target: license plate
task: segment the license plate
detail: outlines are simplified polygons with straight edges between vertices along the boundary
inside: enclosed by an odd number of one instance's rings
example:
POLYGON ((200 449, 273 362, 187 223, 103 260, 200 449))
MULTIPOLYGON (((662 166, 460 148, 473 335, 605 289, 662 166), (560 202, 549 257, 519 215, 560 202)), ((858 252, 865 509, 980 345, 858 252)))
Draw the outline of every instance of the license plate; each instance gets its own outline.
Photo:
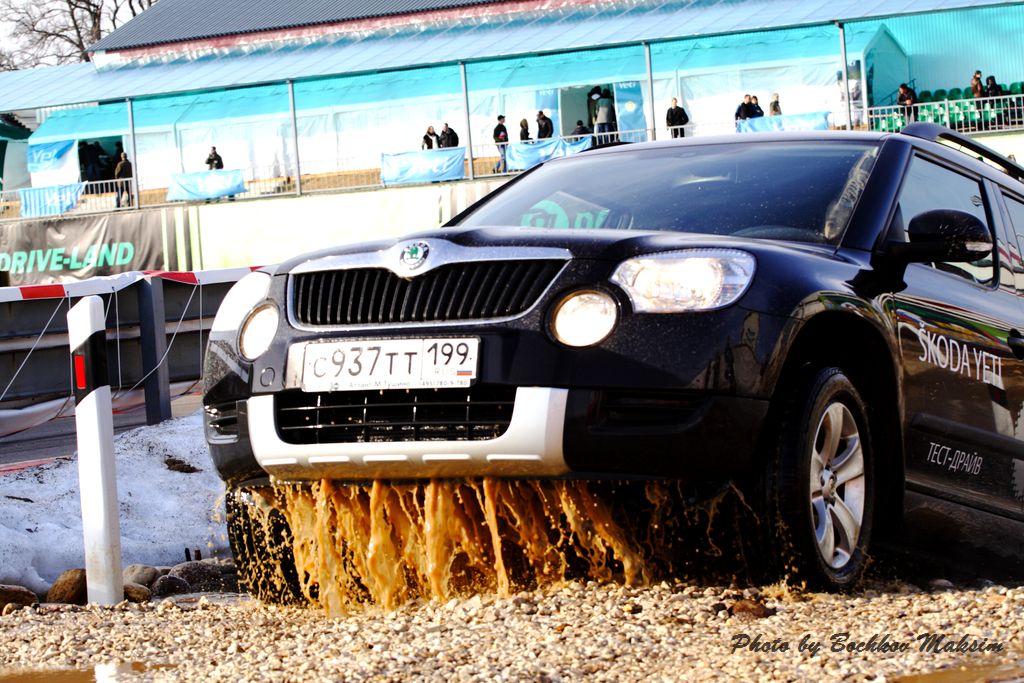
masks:
POLYGON ((404 339, 356 340, 309 343, 305 346, 301 390, 309 392, 387 389, 469 387, 477 375, 479 338, 429 338, 425 339, 404 339))

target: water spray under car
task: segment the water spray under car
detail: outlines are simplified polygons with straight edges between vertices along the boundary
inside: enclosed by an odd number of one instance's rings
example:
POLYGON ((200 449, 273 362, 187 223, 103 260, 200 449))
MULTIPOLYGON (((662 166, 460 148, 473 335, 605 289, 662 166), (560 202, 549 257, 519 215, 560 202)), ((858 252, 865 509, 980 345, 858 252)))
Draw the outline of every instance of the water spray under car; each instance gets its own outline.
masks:
POLYGON ((816 133, 716 138, 611 147, 544 164, 505 185, 438 230, 397 240, 343 246, 300 257, 242 279, 224 301, 211 332, 205 367, 206 432, 214 462, 231 491, 229 527, 241 574, 264 599, 334 600, 340 590, 379 601, 398 585, 442 596, 491 566, 498 577, 522 573, 563 578, 575 569, 630 581, 648 576, 634 567, 656 543, 638 536, 677 481, 728 485, 740 493, 754 523, 741 542, 753 577, 792 577, 831 590, 853 587, 863 574, 877 529, 898 523, 905 510, 932 500, 1008 524, 1020 522, 1024 453, 1024 284, 1020 238, 1024 231, 1024 169, 948 129, 916 123, 901 134, 816 133), (973 363, 965 372, 950 372, 949 350, 955 347, 973 363), (971 468, 949 467, 953 451, 969 453, 971 468), (987 164, 942 143, 951 142, 985 158, 987 164))

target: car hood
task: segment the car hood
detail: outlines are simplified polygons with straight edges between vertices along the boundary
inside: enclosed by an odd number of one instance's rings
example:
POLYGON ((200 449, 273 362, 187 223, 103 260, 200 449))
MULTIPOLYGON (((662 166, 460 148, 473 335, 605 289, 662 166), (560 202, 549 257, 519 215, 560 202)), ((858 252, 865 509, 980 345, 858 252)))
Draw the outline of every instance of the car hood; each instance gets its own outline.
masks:
POLYGON ((282 263, 276 272, 285 273, 299 266, 338 256, 349 256, 389 251, 400 245, 427 242, 443 241, 469 248, 545 248, 566 250, 573 258, 597 260, 619 261, 643 254, 694 248, 723 248, 742 249, 753 252, 788 250, 829 256, 835 252, 835 246, 768 240, 747 239, 714 235, 660 231, 613 230, 573 230, 544 228, 496 227, 492 228, 447 228, 411 234, 397 239, 350 244, 306 254, 282 263))

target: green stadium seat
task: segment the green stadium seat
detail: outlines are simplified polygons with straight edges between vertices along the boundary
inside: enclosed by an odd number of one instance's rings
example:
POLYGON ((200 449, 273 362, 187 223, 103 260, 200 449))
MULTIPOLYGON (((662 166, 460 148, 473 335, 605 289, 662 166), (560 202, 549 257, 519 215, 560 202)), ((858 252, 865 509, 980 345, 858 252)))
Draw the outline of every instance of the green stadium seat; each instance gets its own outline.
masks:
POLYGON ((1004 94, 1008 94, 1010 91, 1007 85, 1003 83, 1000 83, 999 85, 1001 89, 1004 94))
POLYGON ((939 89, 933 92, 933 97, 935 101, 940 101, 944 100, 948 98, 948 92, 944 89, 939 89))
POLYGON ((919 101, 923 103, 932 102, 932 92, 928 90, 924 90, 919 93, 919 101))
POLYGON ((1024 83, 1020 82, 1015 82, 1010 85, 1009 94, 1022 94, 1024 91, 1024 83))
POLYGON ((963 90, 960 88, 953 88, 948 91, 948 99, 953 100, 958 100, 963 98, 963 90))

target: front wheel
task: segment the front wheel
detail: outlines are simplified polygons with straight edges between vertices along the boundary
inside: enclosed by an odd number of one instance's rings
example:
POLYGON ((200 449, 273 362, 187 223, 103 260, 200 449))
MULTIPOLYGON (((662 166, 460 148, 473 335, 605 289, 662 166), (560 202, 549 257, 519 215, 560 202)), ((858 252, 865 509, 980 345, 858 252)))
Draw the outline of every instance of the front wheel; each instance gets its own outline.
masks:
POLYGON ((304 604, 303 598, 292 552, 292 535, 285 517, 271 502, 276 494, 270 486, 238 489, 229 488, 226 494, 226 504, 228 535, 240 581, 252 595, 264 602, 279 604, 304 604))
POLYGON ((853 383, 840 368, 824 368, 808 374, 779 398, 781 418, 763 484, 762 524, 768 526, 766 535, 778 574, 805 581, 809 587, 828 590, 842 590, 854 586, 862 576, 866 566, 873 519, 875 483, 873 450, 865 405, 853 383))

